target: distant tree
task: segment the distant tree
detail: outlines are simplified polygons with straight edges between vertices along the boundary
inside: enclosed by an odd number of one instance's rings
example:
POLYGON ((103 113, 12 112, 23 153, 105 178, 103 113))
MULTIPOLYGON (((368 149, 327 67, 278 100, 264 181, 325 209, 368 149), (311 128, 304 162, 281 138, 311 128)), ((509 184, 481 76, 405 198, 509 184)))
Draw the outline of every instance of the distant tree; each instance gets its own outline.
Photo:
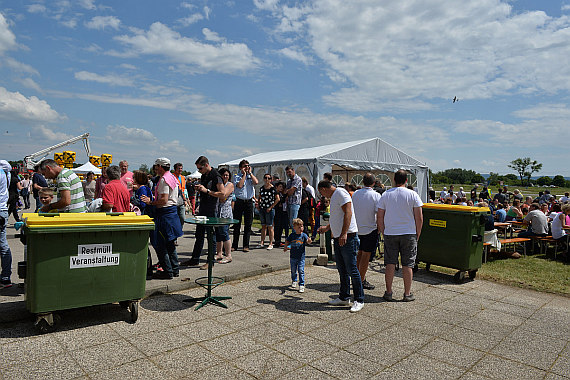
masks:
POLYGON ((533 161, 528 157, 524 158, 518 158, 512 161, 508 166, 510 168, 516 171, 520 175, 521 185, 523 182, 523 178, 527 178, 527 184, 530 184, 530 179, 533 173, 538 172, 542 169, 542 164, 537 162, 536 160, 533 161))
POLYGON ((139 170, 148 174, 149 172, 150 174, 150 171, 147 165, 143 163, 144 164, 141 164, 138 170, 139 170))
POLYGON ((518 177, 515 175, 511 173, 503 176, 505 182, 508 182, 508 184, 517 184, 519 181, 518 177))
POLYGON ((548 176, 542 176, 537 179, 536 182, 539 186, 548 186, 552 183, 552 179, 548 176))
POLYGON ((487 180, 489 185, 495 186, 496 185, 499 183, 499 174, 497 173, 490 172, 489 176, 487 180))
POLYGON ((570 180, 566 180, 565 182, 565 186, 564 187, 570 188, 570 180))
POLYGON ((551 184, 556 186, 559 187, 565 187, 566 180, 565 179, 562 175, 556 175, 552 180, 551 184))
POLYGON ((477 173, 476 175, 472 177, 471 182, 472 183, 483 183, 485 182, 485 178, 480 174, 477 173))

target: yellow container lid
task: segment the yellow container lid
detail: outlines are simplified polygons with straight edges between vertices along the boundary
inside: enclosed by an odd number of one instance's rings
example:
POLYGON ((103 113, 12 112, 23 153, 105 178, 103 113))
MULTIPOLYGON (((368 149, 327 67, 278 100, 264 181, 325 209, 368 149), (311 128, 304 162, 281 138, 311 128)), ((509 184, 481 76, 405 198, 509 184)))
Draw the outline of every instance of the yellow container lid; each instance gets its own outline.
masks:
POLYGON ((490 212, 490 209, 487 207, 465 206, 456 205, 442 204, 428 203, 424 203, 422 207, 427 209, 450 211, 474 212, 476 213, 479 212, 490 212))
POLYGON ((153 220, 147 215, 137 215, 133 212, 127 212, 123 213, 47 213, 40 214, 30 213, 25 214, 24 223, 29 228, 59 227, 92 226, 137 225, 154 225, 153 220))

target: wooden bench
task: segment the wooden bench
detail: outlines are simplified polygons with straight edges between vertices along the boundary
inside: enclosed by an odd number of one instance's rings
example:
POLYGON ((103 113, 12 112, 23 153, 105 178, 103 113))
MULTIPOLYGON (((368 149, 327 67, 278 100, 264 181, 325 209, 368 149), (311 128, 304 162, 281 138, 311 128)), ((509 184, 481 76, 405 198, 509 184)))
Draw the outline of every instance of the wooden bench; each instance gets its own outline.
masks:
POLYGON ((526 242, 531 241, 531 239, 527 238, 512 238, 508 239, 504 239, 500 240, 501 245, 508 245, 512 244, 513 246, 513 253, 515 252, 516 248, 516 244, 521 243, 523 247, 523 253, 525 257, 526 255, 526 242))
MULTIPOLYGON (((555 239, 551 236, 547 236, 545 237, 541 237, 539 240, 544 247, 544 253, 546 256, 547 252, 548 244, 550 244, 554 245, 554 258, 556 261, 558 245, 561 244, 565 245, 565 241, 559 241, 555 239)), ((542 252, 542 246, 541 248, 541 254, 542 252)))
POLYGON ((484 248, 483 253, 484 251, 483 263, 486 263, 487 261, 487 256, 490 250, 491 244, 492 243, 484 243, 483 246, 484 248))

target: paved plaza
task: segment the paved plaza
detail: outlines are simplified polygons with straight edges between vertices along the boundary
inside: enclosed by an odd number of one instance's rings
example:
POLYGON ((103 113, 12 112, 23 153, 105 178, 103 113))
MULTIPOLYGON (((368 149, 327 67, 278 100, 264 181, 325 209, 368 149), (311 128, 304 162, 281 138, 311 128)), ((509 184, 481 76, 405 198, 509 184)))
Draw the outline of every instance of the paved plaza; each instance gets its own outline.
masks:
MULTIPOLYGON (((248 253, 235 252, 233 264, 215 266, 214 273, 231 280, 213 291, 213 295, 230 296, 227 310, 210 304, 195 312, 195 302, 183 302, 190 297, 204 296, 204 291, 194 287, 194 279, 206 273, 196 268, 183 269, 180 278, 170 281, 149 280, 147 287, 148 294, 169 290, 173 293, 150 296, 141 302, 139 321, 130 325, 128 312, 115 305, 106 305, 62 312, 58 331, 38 336, 23 303, 22 288, 15 286, 0 293, 0 378, 4 379, 59 378, 110 379, 169 379, 173 378, 220 379, 270 379, 274 378, 327 379, 425 378, 430 379, 570 379, 570 298, 506 286, 482 280, 469 281, 460 285, 453 283, 451 276, 419 270, 414 279, 415 302, 386 302, 382 299, 384 280, 382 260, 372 263, 366 278, 378 288, 366 292, 365 306, 359 313, 350 313, 347 308, 328 306, 327 301, 338 296, 338 275, 334 266, 324 267, 310 266, 306 268, 307 290, 302 294, 289 288, 288 255, 277 249, 270 251, 255 249, 248 253)), ((192 228, 185 225, 186 235, 180 241, 181 260, 189 256, 193 241, 192 228)), ((403 293, 403 281, 396 277, 394 294, 400 298, 403 293)), ((8 240, 17 257, 21 244, 15 238, 8 240)), ((308 249, 308 257, 318 254, 318 247, 308 249)))

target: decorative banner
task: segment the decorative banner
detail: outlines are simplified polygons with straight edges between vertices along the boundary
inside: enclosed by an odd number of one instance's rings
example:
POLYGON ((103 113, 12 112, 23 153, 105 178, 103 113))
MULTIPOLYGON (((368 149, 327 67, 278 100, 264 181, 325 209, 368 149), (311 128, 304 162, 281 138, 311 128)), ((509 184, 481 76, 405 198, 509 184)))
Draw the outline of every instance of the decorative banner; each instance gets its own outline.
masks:
POLYGON ((100 244, 78 245, 78 256, 70 256, 70 269, 86 268, 119 265, 120 253, 113 254, 112 249, 112 243, 103 243, 105 244, 100 244))

